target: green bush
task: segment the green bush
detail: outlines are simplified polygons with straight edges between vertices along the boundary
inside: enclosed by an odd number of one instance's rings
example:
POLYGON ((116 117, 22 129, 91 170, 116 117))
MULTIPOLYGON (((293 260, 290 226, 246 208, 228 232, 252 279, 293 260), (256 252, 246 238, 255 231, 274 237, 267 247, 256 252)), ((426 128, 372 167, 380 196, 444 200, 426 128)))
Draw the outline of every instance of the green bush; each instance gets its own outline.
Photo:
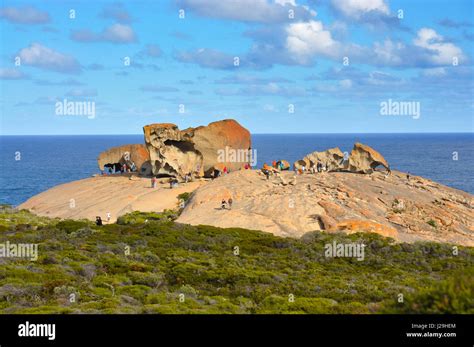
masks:
POLYGON ((0 265, 0 313, 287 313, 308 314, 321 313, 344 314, 391 313, 473 313, 474 249, 458 246, 458 254, 453 256, 452 245, 431 242, 399 243, 376 234, 366 233, 351 234, 319 232, 308 233, 300 239, 278 237, 268 233, 237 228, 224 229, 210 226, 192 226, 175 223, 176 211, 157 213, 134 212, 120 217, 118 223, 96 227, 93 222, 51 219, 35 216, 28 212, 5 208, 0 210, 0 242, 38 243, 40 252, 38 260, 34 262, 16 258, 2 258, 0 265), (333 243, 360 242, 366 244, 364 261, 347 258, 325 258, 324 244, 333 243), (77 302, 71 304, 66 298, 70 292, 78 293, 77 302), (403 304, 396 301, 400 292, 404 297, 403 304), (236 245, 240 251, 234 254, 236 245))

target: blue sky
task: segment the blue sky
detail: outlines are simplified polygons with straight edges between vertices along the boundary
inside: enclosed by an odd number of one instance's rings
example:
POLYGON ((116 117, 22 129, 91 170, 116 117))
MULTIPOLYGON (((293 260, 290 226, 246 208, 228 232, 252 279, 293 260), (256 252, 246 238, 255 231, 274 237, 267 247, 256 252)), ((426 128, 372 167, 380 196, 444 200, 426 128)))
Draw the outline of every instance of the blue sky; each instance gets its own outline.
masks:
POLYGON ((181 128, 200 125, 224 118, 234 118, 254 133, 473 132, 473 76, 474 6, 471 0, 444 1, 402 0, 228 0, 124 1, 8 1, 1 1, 0 15, 1 41, 0 60, 1 134, 139 134, 145 124, 164 122, 176 123, 181 128), (95 117, 56 114, 56 103, 66 100, 73 102, 95 102, 95 117), (421 112, 418 118, 407 115, 381 115, 380 104, 387 101, 419 103, 421 112))

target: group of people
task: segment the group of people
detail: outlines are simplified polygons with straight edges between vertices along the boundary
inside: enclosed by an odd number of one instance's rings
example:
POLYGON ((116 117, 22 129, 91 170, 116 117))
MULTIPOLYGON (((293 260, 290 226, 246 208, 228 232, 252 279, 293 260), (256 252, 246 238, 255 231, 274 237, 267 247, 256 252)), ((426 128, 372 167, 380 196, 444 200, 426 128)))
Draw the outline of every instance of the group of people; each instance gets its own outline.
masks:
MULTIPOLYGON (((272 167, 281 171, 288 170, 289 168, 289 166, 285 167, 284 161, 280 160, 281 161, 273 161, 272 163, 272 167)), ((288 163, 287 165, 289 165, 288 163)))
POLYGON ((222 199, 221 204, 221 209, 227 209, 227 206, 229 210, 230 208, 231 210, 233 202, 232 198, 230 198, 226 201, 225 199, 222 199))
POLYGON ((177 188, 179 183, 178 179, 174 177, 170 177, 169 180, 170 189, 177 188))
MULTIPOLYGON (((173 177, 170 177, 168 181, 168 182, 170 185, 170 189, 172 189, 176 187, 178 187, 179 182, 177 178, 173 177)), ((158 180, 156 176, 152 176, 154 177, 151 177, 151 188, 156 188, 157 186, 158 180)), ((192 176, 190 172, 184 175, 184 182, 187 183, 191 181, 192 181, 192 176)))
POLYGON ((319 161, 315 164, 317 165, 313 165, 307 170, 306 165, 301 165, 301 167, 299 169, 295 167, 294 168, 295 173, 298 174, 302 174, 306 172, 307 171, 311 173, 313 174, 318 173, 324 172, 329 170, 329 167, 327 163, 324 165, 320 162, 319 161))
MULTIPOLYGON (((96 220, 95 222, 97 226, 102 226, 103 224, 102 218, 100 216, 96 216, 96 220)), ((106 213, 107 222, 109 223, 111 219, 111 213, 109 212, 106 213)))
MULTIPOLYGON (((121 174, 134 172, 138 170, 137 169, 136 165, 133 161, 130 165, 127 165, 127 163, 119 164, 121 163, 109 164, 105 165, 104 169, 107 168, 107 174, 111 175, 120 172, 121 174)), ((102 175, 106 175, 106 171, 102 171, 102 175)))
POLYGON ((230 171, 227 167, 228 166, 224 166, 222 169, 222 171, 216 168, 211 172, 211 179, 214 179, 219 177, 223 175, 223 174, 227 174, 231 172, 230 171))

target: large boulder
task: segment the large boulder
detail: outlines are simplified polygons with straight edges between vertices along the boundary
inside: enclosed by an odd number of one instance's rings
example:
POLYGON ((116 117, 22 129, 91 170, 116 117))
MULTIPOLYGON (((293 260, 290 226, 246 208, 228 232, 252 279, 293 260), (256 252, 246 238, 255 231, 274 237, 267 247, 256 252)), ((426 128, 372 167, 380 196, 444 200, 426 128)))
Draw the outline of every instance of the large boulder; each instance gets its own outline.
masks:
POLYGON ((339 171, 343 169, 344 159, 344 153, 337 147, 320 152, 316 151, 311 153, 307 155, 302 159, 295 162, 294 167, 299 170, 303 165, 308 169, 311 167, 316 166, 319 161, 323 165, 327 166, 327 171, 339 171))
POLYGON ((389 165, 383 156, 379 152, 368 146, 360 143, 355 143, 349 157, 347 170, 352 172, 361 173, 372 173, 376 167, 383 166, 386 170, 390 171, 389 165))
POLYGON ((98 165, 100 170, 105 170, 107 165, 121 164, 119 165, 127 164, 127 166, 131 167, 133 163, 134 163, 139 173, 145 175, 151 173, 149 159, 150 161, 150 157, 148 151, 145 145, 139 144, 129 144, 111 148, 99 154, 97 159, 98 165))
POLYGON ((307 155, 302 159, 296 161, 293 166, 297 169, 301 169, 303 165, 308 169, 314 166, 319 162, 323 165, 327 165, 327 171, 347 171, 355 173, 371 174, 377 167, 381 166, 390 171, 389 165, 381 154, 369 146, 359 143, 355 143, 353 148, 348 158, 345 158, 344 153, 337 147, 320 152, 315 151, 307 155))
POLYGON ((234 120, 222 120, 203 126, 181 130, 174 124, 166 123, 160 123, 143 126, 145 142, 150 154, 153 175, 173 176, 182 179, 188 172, 199 177, 210 175, 217 164, 225 165, 229 171, 238 170, 251 160, 248 155, 251 145, 250 132, 234 120))

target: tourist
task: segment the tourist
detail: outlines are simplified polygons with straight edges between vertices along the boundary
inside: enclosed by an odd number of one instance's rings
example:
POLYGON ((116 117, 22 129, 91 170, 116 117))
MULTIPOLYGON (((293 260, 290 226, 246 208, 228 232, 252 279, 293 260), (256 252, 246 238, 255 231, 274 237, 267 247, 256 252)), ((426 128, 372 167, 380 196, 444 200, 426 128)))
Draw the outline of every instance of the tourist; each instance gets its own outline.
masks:
POLYGON ((273 161, 272 163, 272 167, 277 168, 277 164, 276 161, 273 161))
POLYGON ((96 219, 96 225, 98 226, 102 226, 103 224, 102 220, 100 216, 97 216, 96 219))
POLYGON ((111 176, 112 172, 112 167, 109 167, 108 170, 108 171, 111 176))
POLYGON ((226 204, 227 204, 225 200, 226 199, 222 199, 221 204, 221 209, 226 209, 226 204))
POLYGON ((410 181, 410 172, 407 172, 406 178, 407 176, 407 181, 410 181))
POLYGON ((269 170, 265 170, 263 171, 265 175, 267 180, 269 180, 270 173, 269 170))
POLYGON ((169 179, 170 189, 174 188, 173 187, 173 179, 171 176, 169 179))
POLYGON ((233 202, 232 198, 229 198, 228 200, 228 204, 230 210, 232 208, 232 204, 233 202))
POLYGON ((111 219, 111 213, 109 212, 106 213, 107 222, 109 223, 111 219))
POLYGON ((224 174, 227 174, 228 172, 228 170, 226 166, 224 166, 223 171, 224 174))
POLYGON ((154 175, 151 179, 151 186, 152 188, 156 188, 156 181, 157 181, 155 176, 154 175))

